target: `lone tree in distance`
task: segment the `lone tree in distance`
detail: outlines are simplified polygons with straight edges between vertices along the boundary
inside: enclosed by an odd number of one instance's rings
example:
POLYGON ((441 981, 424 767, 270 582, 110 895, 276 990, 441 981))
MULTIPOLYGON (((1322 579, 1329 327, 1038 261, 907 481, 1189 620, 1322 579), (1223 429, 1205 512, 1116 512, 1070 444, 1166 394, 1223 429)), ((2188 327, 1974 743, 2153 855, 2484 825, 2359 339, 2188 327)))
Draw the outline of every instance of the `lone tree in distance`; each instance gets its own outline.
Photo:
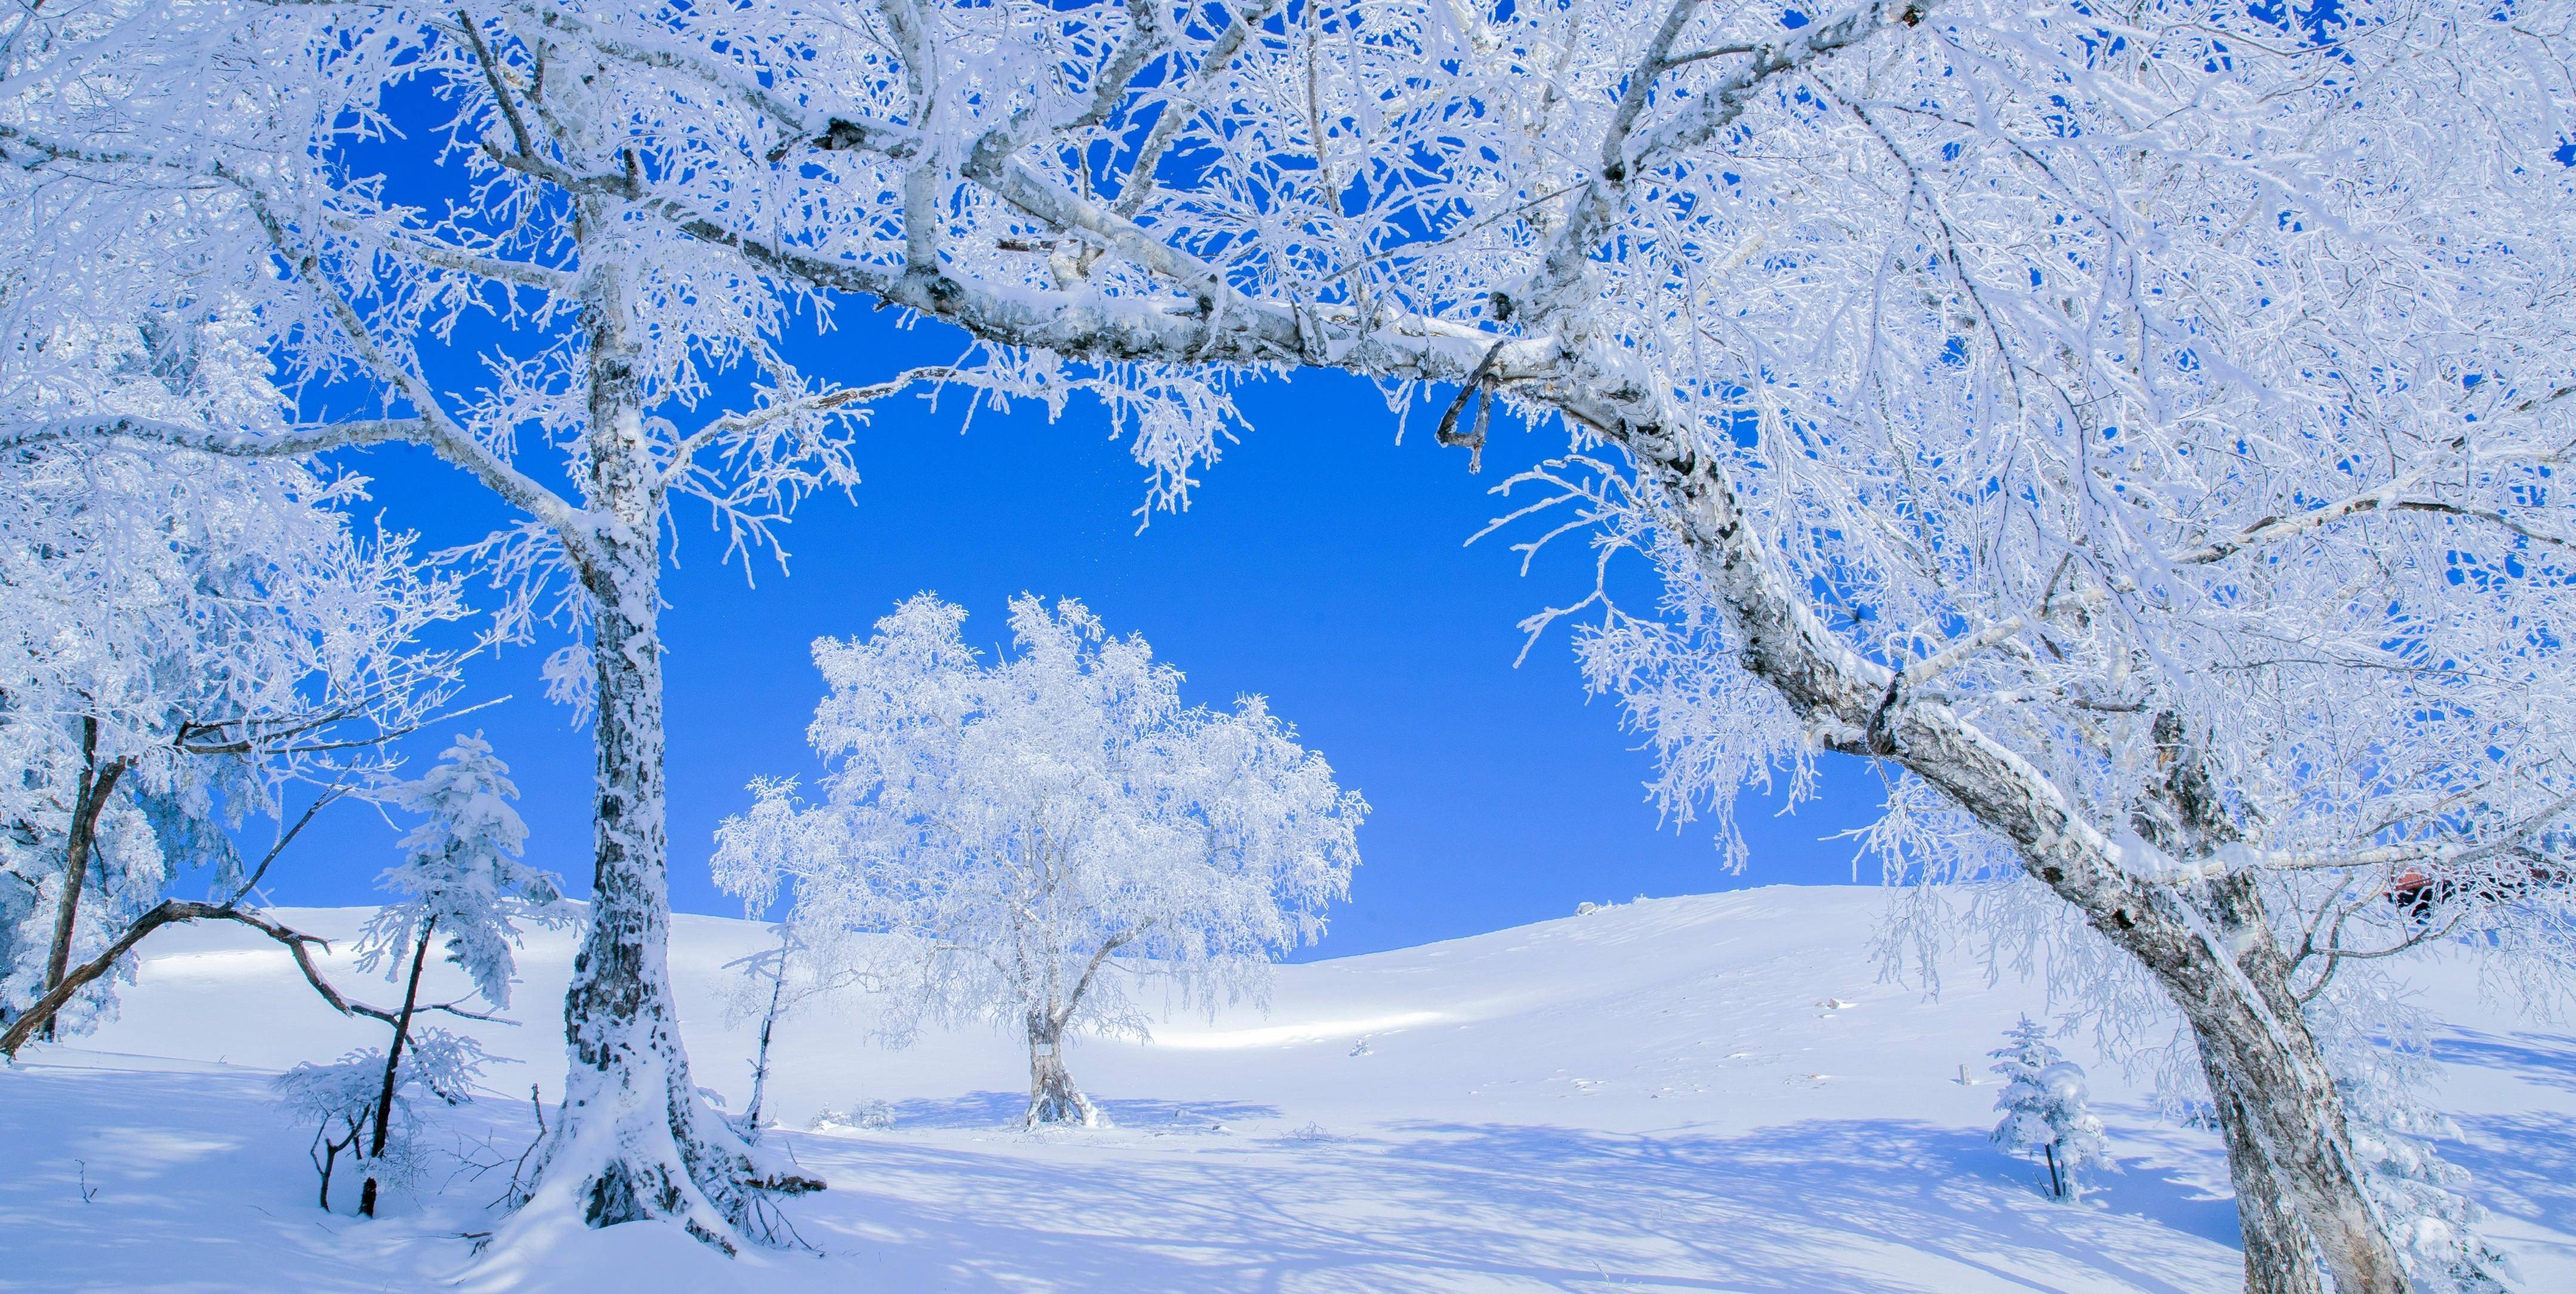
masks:
POLYGON ((809 733, 832 767, 822 805, 798 807, 791 783, 755 782, 762 803, 718 829, 718 882, 761 909, 792 882, 791 927, 811 931, 810 946, 850 948, 891 996, 886 1035, 905 1041, 927 1020, 988 1019, 1024 1033, 1031 1057, 1027 1124, 1096 1124, 1098 1110, 1073 1082, 1062 1058, 1066 1034, 1086 1030, 1146 1037, 1149 1025, 1135 988, 1157 980, 1204 1007, 1266 993, 1270 955, 1321 936, 1324 904, 1346 896, 1366 805, 1256 697, 1222 711, 1182 703, 1180 671, 1156 662, 1141 636, 1111 637, 1080 602, 1019 597, 1010 604, 1014 652, 987 665, 962 639, 963 610, 925 593, 902 603, 867 640, 818 641, 814 654, 829 686, 809 733), (886 931, 894 940, 848 941, 848 931, 886 931))

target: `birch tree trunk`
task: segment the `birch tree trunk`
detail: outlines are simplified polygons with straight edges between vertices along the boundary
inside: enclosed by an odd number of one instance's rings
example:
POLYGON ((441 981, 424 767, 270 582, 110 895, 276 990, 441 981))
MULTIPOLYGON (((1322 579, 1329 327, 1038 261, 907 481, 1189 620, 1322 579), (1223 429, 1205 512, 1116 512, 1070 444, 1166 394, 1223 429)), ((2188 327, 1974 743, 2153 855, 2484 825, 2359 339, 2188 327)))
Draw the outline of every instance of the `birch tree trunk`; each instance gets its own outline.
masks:
POLYGON ((2402 1270, 2367 1205, 2330 1072, 2287 987, 2286 966, 2268 935, 2252 942, 2237 966, 2221 964, 2206 942, 2186 927, 2148 931, 2141 922, 2138 940, 2119 940, 2155 972, 2193 1029, 2229 1148, 2246 1248, 2249 1289, 2262 1292, 2314 1290, 2316 1277, 2308 1269, 2310 1245, 2334 1277, 2336 1290, 2397 1291, 2408 1287, 2402 1270), (2286 1212, 2305 1226, 2284 1226, 2286 1212))
POLYGON ((1039 1011, 1029 1014, 1027 1024, 1030 1049, 1031 1086, 1026 1125, 1032 1128, 1045 1124, 1075 1124, 1086 1127, 1098 1126, 1098 1110, 1072 1082, 1062 1056, 1062 1023, 1049 1012, 1039 1011))
POLYGON ((2295 1213, 2272 1172, 2269 1159, 2254 1135, 2251 1114, 2245 1109, 2246 1099, 2223 1069, 2210 1061, 2208 1051, 2201 1049, 2203 1071, 2227 1148, 2231 1182, 2240 1221, 2247 1294, 2322 1294, 2315 1257, 2295 1213))
MULTIPOLYGON (((645 437, 636 340, 630 327, 620 247, 585 241, 584 311, 589 340, 589 514, 594 528, 584 581, 590 596, 595 687, 595 866, 590 918, 567 991, 565 1013, 569 1066, 561 1115, 530 1197, 532 1204, 575 1204, 592 1227, 653 1218, 679 1219, 693 1236, 729 1251, 753 1218, 754 1192, 820 1189, 811 1179, 758 1171, 744 1142, 699 1100, 679 1034, 667 967, 668 903, 658 537, 664 504, 645 437)), ((594 237, 614 224, 604 212, 588 210, 582 224, 594 237)))
MULTIPOLYGON (((2288 1198, 2259 1121, 2266 1090, 2248 1086, 2228 1055, 2195 1038, 2195 1046, 2229 1155, 2231 1178, 2238 1205, 2249 1294, 2316 1294, 2321 1289, 2317 1248, 2288 1198)), ((2244 838, 2202 750, 2179 715, 2169 709, 2157 714, 2152 731, 2163 773, 2130 815, 2131 826, 2144 838, 2176 858, 2203 861, 2244 838)), ((2305 1025, 2302 1007, 2289 987, 2292 967, 2283 955, 2257 885, 2248 875, 2230 874, 2208 881, 2184 894, 2192 909, 2217 933, 2217 947, 2233 951, 2234 965, 2269 1015, 2297 1026, 2290 1050, 2306 1054, 2322 1069, 2323 1059, 2305 1025)), ((2331 1139, 2349 1165, 2349 1135, 2337 1125, 2331 1139)), ((2340 1118, 2329 1080, 2327 1106, 2340 1118)))
POLYGON ((596 1227, 654 1217, 679 1217, 703 1239, 721 1239, 746 1216, 740 1185, 750 1177, 748 1159, 698 1101, 680 1038, 667 973, 668 900, 664 797, 661 663, 655 625, 658 572, 650 526, 627 535, 642 552, 605 545, 620 559, 595 589, 594 645, 597 690, 595 840, 592 911, 567 992, 565 1015, 570 1062, 562 1113, 539 1193, 559 1184, 573 1188, 587 1222, 596 1227))
MULTIPOLYGON (((1626 449, 1648 484, 1662 492, 1667 522, 1691 548, 1700 573, 1729 605, 1746 668, 1774 688, 1828 748, 1901 763, 2014 844, 2025 870, 2075 907, 2095 929, 2154 973, 2193 1031, 2227 1134, 2233 1179, 2250 1198, 2240 1205, 2250 1288, 2260 1294, 2304 1294, 2317 1286, 2301 1269, 2312 1251, 2341 1294, 2402 1294, 2410 1283, 2366 1201, 2330 1072, 2288 986, 2288 968, 2247 877, 2199 883, 2194 899, 2125 873, 2106 835, 2080 817, 2048 777, 1939 702, 1907 696, 1901 676, 1851 653, 1818 619, 1798 590, 1774 569, 1719 466, 1661 426, 1624 417, 1615 391, 1598 401, 1563 392, 1558 399, 1626 449)), ((2179 827, 2190 835, 2197 815, 2185 796, 2179 827)))

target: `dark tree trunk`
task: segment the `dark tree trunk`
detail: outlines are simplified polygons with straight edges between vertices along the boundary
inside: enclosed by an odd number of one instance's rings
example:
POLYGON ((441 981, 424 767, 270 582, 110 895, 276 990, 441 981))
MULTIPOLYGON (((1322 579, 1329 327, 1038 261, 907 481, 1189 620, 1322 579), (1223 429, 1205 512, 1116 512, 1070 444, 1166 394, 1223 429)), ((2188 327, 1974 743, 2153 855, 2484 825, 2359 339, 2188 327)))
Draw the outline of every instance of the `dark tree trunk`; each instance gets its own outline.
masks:
MULTIPOLYGON (((393 1026, 394 1032, 388 1052, 378 1099, 375 1106, 373 1127, 368 1156, 371 1164, 380 1163, 388 1141, 390 1119, 398 1083, 399 1066, 415 1012, 419 987, 427 951, 431 944, 436 921, 434 917, 423 924, 413 957, 404 999, 393 1026)), ((371 1167, 362 1187, 360 1215, 373 1218, 379 1190, 378 1168, 371 1167)))
MULTIPOLYGON (((61 985, 70 967, 70 954, 90 857, 94 850, 96 824, 117 783, 131 764, 120 758, 102 768, 96 763, 97 723, 95 717, 83 717, 83 769, 79 777, 65 849, 65 871, 49 953, 45 986, 49 992, 61 985)), ((46 1041, 56 1037, 55 1015, 49 1014, 42 1025, 46 1041)))

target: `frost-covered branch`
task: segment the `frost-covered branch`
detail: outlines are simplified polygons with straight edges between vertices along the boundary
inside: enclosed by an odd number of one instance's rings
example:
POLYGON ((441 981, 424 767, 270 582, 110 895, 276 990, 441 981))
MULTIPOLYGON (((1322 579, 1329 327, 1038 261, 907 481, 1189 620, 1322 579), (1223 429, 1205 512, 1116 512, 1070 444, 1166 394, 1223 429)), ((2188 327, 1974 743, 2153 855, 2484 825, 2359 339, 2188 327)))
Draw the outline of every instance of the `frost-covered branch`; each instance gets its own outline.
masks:
POLYGON ((426 440, 427 424, 419 419, 374 419, 294 428, 272 433, 246 433, 127 415, 103 415, 0 424, 0 448, 34 447, 51 444, 78 444, 101 440, 120 440, 236 458, 301 458, 333 450, 396 441, 426 440))

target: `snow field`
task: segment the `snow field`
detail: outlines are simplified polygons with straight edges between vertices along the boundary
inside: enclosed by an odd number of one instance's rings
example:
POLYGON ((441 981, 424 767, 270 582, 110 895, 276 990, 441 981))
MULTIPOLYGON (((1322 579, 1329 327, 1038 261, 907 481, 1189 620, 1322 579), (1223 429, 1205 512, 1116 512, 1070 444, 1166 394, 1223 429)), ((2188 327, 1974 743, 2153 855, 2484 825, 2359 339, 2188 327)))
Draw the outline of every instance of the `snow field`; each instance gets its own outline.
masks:
MULTIPOLYGON (((2018 1014, 2045 1015, 2039 987, 1955 972, 1937 1002, 1877 978, 1863 950, 1882 897, 1868 888, 1775 888, 1637 903, 1450 943, 1280 968, 1271 1009, 1173 1015, 1149 1045, 1082 1039, 1067 1058, 1114 1128, 1020 1133, 1027 1063, 1014 1038, 989 1030, 933 1033, 903 1052, 869 1042, 871 1003, 858 997, 783 1023, 770 1100, 785 1146, 833 1189, 786 1206, 812 1252, 760 1253, 730 1263, 665 1227, 522 1237, 477 1257, 469 1239, 534 1130, 528 1084, 555 1098, 564 1065, 555 1019, 573 934, 539 931, 521 955, 515 1028, 455 1021, 499 1055, 485 1100, 433 1116, 462 1155, 452 1179, 393 1194, 374 1224, 313 1207, 314 1175, 266 1084, 276 1070, 382 1040, 382 1026, 334 1017, 296 979, 284 954, 221 928, 156 935, 119 1020, 75 1046, 36 1049, 0 1080, 2 1285, 28 1289, 919 1290, 2218 1290, 2236 1282, 2235 1223, 2215 1136, 2162 1123, 2080 1036, 2059 1045, 2086 1066, 2122 1172, 2098 1179, 2077 1208, 2042 1199, 2036 1168, 1996 1154, 1986 1053, 2018 1014), (801 1132, 822 1111, 887 1105, 890 1129, 801 1132)), ((2445 1150, 2468 1169, 2535 1291, 2576 1288, 2576 1041, 2482 1005, 2465 976, 2424 985, 2448 1032, 2445 1104, 2467 1136, 2445 1150)), ((696 1081, 740 1104, 748 1085, 751 1026, 723 1020, 724 964, 768 945, 763 926, 683 915, 670 951, 696 1081)), ((367 909, 286 912, 289 922, 346 941, 367 909)), ((334 979, 366 1001, 392 994, 334 955, 334 979)), ((424 993, 459 994, 463 976, 439 965, 424 993)))

